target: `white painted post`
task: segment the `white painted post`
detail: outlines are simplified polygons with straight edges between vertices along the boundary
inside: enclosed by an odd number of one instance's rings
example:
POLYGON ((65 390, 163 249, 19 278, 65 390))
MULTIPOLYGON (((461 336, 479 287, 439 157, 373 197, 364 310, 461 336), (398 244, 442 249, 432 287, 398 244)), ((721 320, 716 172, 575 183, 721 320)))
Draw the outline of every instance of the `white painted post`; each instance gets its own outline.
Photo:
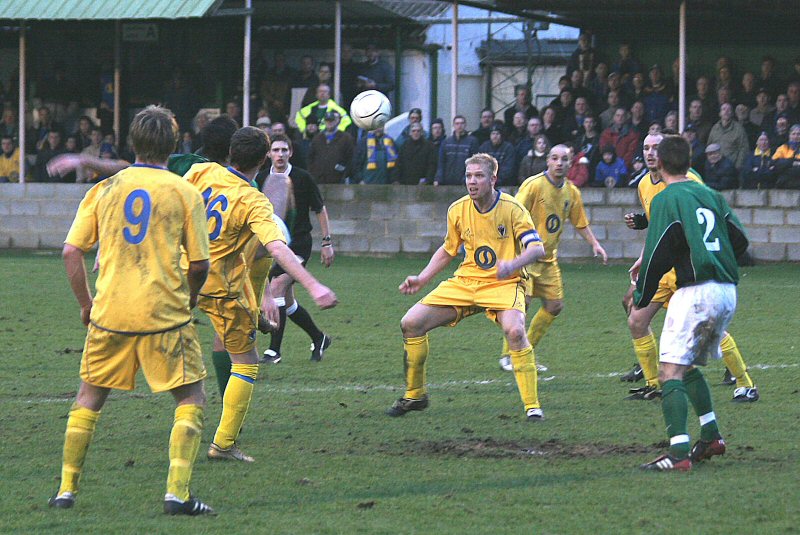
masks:
MULTIPOLYGON (((243 73, 242 116, 242 126, 249 126, 250 114, 250 84, 251 50, 252 15, 248 12, 245 16, 244 29, 243 73)), ((252 0, 245 0, 245 6, 247 10, 252 10, 252 0)))
POLYGON ((26 160, 25 151, 26 136, 25 123, 25 119, 26 113, 25 109, 26 93, 26 34, 25 21, 21 22, 19 37, 19 82, 18 91, 19 95, 18 104, 18 129, 19 151, 20 156, 19 165, 19 183, 25 183, 26 160))

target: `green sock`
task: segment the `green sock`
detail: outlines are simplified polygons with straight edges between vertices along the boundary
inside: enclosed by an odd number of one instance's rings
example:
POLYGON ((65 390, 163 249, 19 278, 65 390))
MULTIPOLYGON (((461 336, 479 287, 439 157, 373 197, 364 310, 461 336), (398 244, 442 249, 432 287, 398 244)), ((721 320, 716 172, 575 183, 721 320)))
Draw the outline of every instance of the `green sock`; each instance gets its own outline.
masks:
POLYGON ((713 405, 708 384, 704 376, 698 368, 693 368, 684 375, 683 381, 688 398, 700 420, 701 428, 701 440, 707 441, 711 441, 721 438, 713 409, 713 405))
POLYGON ((227 351, 212 351, 212 362, 216 372, 216 377, 221 398, 223 397, 229 379, 231 374, 231 361, 227 351))
POLYGON ((679 380, 668 380, 663 384, 662 399, 662 410, 670 441, 669 453, 673 456, 680 459, 687 457, 690 449, 689 438, 687 431, 688 405, 687 393, 683 382, 679 380))

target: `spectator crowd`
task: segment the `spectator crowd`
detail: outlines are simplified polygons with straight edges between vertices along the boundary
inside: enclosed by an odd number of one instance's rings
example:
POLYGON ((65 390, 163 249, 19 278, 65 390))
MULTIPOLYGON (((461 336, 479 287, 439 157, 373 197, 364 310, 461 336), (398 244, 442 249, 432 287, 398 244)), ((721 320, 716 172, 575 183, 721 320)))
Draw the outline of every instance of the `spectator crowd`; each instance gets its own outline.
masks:
MULTIPOLYGON (((292 164, 309 170, 319 183, 412 184, 450 185, 463 183, 464 159, 477 152, 490 153, 499 162, 498 185, 512 187, 545 170, 549 148, 558 143, 570 147, 572 163, 568 178, 579 187, 635 187, 646 171, 641 154, 642 141, 649 132, 678 133, 677 59, 667 74, 659 64, 644 66, 627 43, 620 44, 617 57, 608 61, 592 48, 589 36, 583 33, 558 84, 558 95, 542 110, 533 105, 528 86, 515 86, 514 103, 502 110, 483 109, 471 130, 467 117, 455 116, 449 134, 441 118, 426 123, 419 108, 408 110, 408 124, 395 140, 381 129, 368 133, 356 128, 348 115, 349 102, 360 90, 376 89, 390 96, 395 86, 394 68, 381 58, 375 45, 367 45, 362 63, 355 61, 352 47, 342 46, 341 103, 332 99, 333 66, 304 55, 297 70, 291 67, 282 53, 275 53, 272 64, 254 66, 254 91, 251 97, 252 123, 270 133, 287 135, 293 142, 292 164), (300 109, 290 118, 292 95, 303 95, 300 109)), ((795 61, 790 77, 778 77, 775 58, 763 57, 759 72, 738 72, 730 59, 724 56, 717 59, 713 73, 702 73, 687 81, 687 113, 682 134, 692 146, 692 164, 709 186, 721 190, 739 188, 800 188, 800 57, 795 61)), ((28 180, 92 182, 105 178, 79 168, 71 177, 49 177, 45 166, 53 157, 66 153, 80 153, 97 158, 132 159, 129 148, 119 146, 111 130, 108 105, 101 95, 97 121, 88 116, 69 117, 61 124, 55 120, 52 108, 43 104, 31 112, 32 126, 25 136, 32 165, 28 180)), ((163 104, 173 110, 183 133, 177 152, 195 152, 203 146, 199 133, 211 118, 194 100, 178 69, 165 86, 163 104)), ((16 110, 7 102, 1 120, 0 182, 16 182, 19 157, 16 110)), ((241 98, 231 98, 223 112, 241 124, 241 98)))

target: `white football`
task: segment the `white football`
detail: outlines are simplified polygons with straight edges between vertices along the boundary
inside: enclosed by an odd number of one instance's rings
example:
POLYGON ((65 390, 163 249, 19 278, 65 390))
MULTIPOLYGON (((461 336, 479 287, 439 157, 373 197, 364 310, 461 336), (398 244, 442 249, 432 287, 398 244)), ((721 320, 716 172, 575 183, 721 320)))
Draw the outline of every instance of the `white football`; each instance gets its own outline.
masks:
POLYGON ((391 105, 389 99, 382 93, 376 90, 367 90, 357 95, 352 102, 350 108, 350 115, 354 123, 359 127, 367 131, 371 131, 382 127, 391 117, 391 105))

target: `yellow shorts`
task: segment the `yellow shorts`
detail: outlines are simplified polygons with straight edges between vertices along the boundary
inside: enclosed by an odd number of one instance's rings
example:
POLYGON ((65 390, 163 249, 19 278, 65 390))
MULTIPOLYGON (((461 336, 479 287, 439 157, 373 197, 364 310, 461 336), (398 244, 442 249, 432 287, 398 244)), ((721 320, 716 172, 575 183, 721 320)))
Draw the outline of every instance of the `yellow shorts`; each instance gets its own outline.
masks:
POLYGON ((561 300, 564 298, 563 283, 560 268, 557 261, 552 262, 537 262, 525 268, 527 275, 525 292, 527 296, 541 298, 547 300, 561 300))
POLYGON ((516 309, 525 314, 524 285, 520 282, 499 281, 493 282, 486 282, 460 277, 453 277, 442 282, 419 302, 431 306, 450 306, 456 310, 457 317, 449 326, 454 326, 464 318, 477 313, 483 311, 490 320, 495 321, 497 311, 516 309))
POLYGON ((256 332, 258 321, 258 308, 251 285, 247 282, 243 287, 242 294, 237 298, 216 298, 200 296, 197 306, 207 314, 216 333, 222 341, 227 352, 235 354, 244 354, 255 348, 256 332))
POLYGON ((85 343, 81 365, 80 376, 83 381, 94 386, 126 390, 132 390, 135 386, 135 376, 140 366, 152 392, 163 392, 204 379, 207 375, 195 327, 190 323, 180 327, 156 334, 123 334, 106 331, 90 323, 85 343))
POLYGON ((658 303, 663 303, 663 308, 668 308, 668 304, 670 299, 677 289, 677 284, 676 273, 674 269, 672 269, 663 276, 659 282, 658 288, 651 301, 658 303))

